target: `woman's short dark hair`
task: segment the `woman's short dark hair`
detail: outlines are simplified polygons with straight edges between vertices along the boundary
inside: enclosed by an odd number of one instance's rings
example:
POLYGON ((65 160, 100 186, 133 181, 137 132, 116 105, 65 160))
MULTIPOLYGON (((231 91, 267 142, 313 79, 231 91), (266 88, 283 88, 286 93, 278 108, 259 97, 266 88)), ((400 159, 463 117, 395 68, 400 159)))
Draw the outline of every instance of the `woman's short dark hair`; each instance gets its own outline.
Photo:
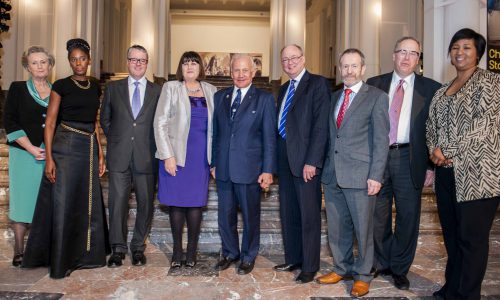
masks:
POLYGON ((469 28, 463 28, 456 32, 453 36, 450 42, 448 49, 448 54, 450 54, 452 48, 455 43, 460 40, 465 39, 471 39, 474 41, 474 45, 476 49, 478 59, 478 63, 484 54, 486 46, 486 41, 484 37, 480 34, 469 28))
POLYGON ((73 50, 75 49, 79 49, 82 50, 90 59, 90 46, 86 40, 79 38, 74 38, 76 39, 71 39, 67 41, 66 50, 67 48, 68 54, 68 58, 73 50))
POLYGON ((198 53, 194 51, 186 51, 188 52, 184 52, 179 61, 178 67, 176 73, 176 79, 180 81, 184 81, 183 75, 182 72, 182 66, 184 63, 192 61, 192 62, 196 62, 199 66, 199 74, 196 80, 200 80, 205 79, 205 73, 203 61, 198 53))

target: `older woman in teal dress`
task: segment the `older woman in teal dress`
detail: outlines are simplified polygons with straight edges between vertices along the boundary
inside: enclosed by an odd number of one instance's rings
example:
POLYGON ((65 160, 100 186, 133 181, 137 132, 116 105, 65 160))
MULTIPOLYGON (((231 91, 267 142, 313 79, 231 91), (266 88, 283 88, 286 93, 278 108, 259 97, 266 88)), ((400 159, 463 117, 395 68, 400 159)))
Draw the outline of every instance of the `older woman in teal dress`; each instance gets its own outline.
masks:
POLYGON ((51 84, 47 79, 55 62, 54 57, 43 48, 38 46, 31 46, 22 55, 22 65, 30 74, 30 78, 26 81, 19 81, 11 83, 6 101, 4 115, 4 123, 7 135, 7 142, 9 146, 9 215, 14 233, 14 257, 12 263, 16 267, 21 265, 24 249, 24 240, 28 224, 31 223, 45 162, 45 154, 43 142, 43 134, 45 118, 51 89, 51 84))

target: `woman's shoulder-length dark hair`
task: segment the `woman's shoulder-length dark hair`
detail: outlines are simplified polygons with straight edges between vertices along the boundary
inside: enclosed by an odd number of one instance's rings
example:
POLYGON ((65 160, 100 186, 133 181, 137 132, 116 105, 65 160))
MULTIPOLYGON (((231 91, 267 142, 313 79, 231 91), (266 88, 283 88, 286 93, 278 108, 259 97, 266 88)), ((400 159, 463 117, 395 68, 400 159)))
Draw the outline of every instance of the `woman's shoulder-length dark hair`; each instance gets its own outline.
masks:
POLYGON ((465 39, 471 39, 474 41, 474 45, 476 49, 478 60, 478 61, 481 59, 485 52, 486 46, 486 41, 484 37, 480 34, 473 30, 469 28, 463 28, 456 32, 453 36, 450 42, 448 49, 448 54, 450 53, 454 43, 455 43, 460 40, 465 39))
POLYGON ((198 74, 197 80, 201 80, 205 79, 205 70, 202 58, 201 57, 197 52, 193 51, 186 51, 188 52, 184 52, 179 61, 176 73, 176 79, 180 81, 184 80, 182 72, 182 65, 185 63, 190 61, 195 62, 199 65, 199 76, 198 74))

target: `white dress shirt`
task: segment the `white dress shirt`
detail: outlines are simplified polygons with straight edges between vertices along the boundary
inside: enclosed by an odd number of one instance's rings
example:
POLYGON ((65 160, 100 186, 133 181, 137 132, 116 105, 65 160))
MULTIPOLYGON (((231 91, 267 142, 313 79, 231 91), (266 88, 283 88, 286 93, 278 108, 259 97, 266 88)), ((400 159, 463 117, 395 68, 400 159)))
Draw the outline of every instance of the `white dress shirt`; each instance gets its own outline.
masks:
POLYGON ((393 74, 390 88, 389 93, 390 98, 389 107, 391 106, 394 95, 395 92, 400 80, 404 79, 403 87, 404 89, 404 96, 400 115, 399 119, 397 137, 397 143, 409 143, 411 113, 413 94, 415 74, 413 73, 405 78, 401 78, 395 71, 393 74))
POLYGON ((237 90, 240 89, 241 91, 241 97, 240 106, 246 94, 250 88, 252 84, 250 84, 250 85, 244 88, 239 88, 235 86, 234 85, 232 96, 231 105, 232 105, 237 95, 237 90))
MULTIPOLYGON (((279 127, 285 103, 288 95, 289 87, 289 85, 283 99, 283 100, 280 108, 278 120, 277 119, 278 127, 279 127)), ((294 87, 296 91, 297 89, 297 88, 302 78, 306 71, 305 67, 294 80, 295 80, 294 87)), ((291 77, 290 82, 292 79, 291 77)))
POLYGON ((145 76, 144 76, 138 80, 136 80, 130 76, 128 78, 129 100, 131 108, 132 106, 132 100, 136 85, 134 83, 139 80, 140 99, 141 109, 142 107, 144 102, 145 92, 147 84, 147 80, 145 76))

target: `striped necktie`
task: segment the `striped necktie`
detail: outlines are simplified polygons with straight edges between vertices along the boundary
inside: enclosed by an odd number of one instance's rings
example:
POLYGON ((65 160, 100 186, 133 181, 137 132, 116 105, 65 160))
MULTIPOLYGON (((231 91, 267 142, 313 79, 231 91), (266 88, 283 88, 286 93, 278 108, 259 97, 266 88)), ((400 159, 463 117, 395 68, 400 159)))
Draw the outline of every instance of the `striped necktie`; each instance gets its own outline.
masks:
POLYGON ((292 79, 289 86, 288 94, 286 98, 282 114, 281 119, 279 123, 278 130, 279 135, 284 139, 286 139, 286 129, 285 131, 286 123, 286 119, 288 111, 292 102, 292 99, 294 95, 295 91, 295 81, 296 80, 292 79))

